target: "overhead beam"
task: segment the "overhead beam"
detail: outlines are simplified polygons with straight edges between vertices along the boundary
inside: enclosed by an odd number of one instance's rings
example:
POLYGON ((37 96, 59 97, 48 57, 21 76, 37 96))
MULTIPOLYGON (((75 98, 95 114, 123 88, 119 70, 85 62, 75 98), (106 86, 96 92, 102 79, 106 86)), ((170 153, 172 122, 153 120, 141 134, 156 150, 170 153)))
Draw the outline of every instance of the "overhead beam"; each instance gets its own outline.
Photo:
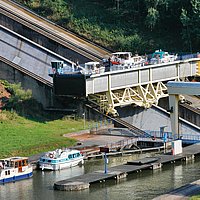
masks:
POLYGON ((169 81, 167 84, 168 91, 169 97, 169 104, 170 110, 169 108, 170 113, 171 127, 173 136, 174 135, 178 135, 178 139, 180 132, 179 134, 178 111, 178 103, 180 99, 180 94, 193 95, 200 95, 200 83, 194 82, 183 82, 169 81))
POLYGON ((200 95, 200 82, 182 82, 170 81, 167 83, 168 93, 170 95, 182 94, 189 95, 200 95))

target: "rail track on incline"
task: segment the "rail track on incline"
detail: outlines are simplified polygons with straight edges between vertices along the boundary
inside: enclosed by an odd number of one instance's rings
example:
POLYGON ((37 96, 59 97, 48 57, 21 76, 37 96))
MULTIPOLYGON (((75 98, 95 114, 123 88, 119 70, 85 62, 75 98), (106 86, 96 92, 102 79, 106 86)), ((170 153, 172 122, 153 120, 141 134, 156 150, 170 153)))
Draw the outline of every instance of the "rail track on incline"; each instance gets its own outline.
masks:
POLYGON ((0 13, 25 26, 33 30, 65 47, 78 53, 93 61, 99 61, 107 55, 110 55, 110 52, 106 49, 95 44, 74 34, 67 30, 45 19, 25 8, 9 0, 1 0, 0 3, 0 13))
POLYGON ((32 78, 47 86, 50 86, 48 87, 53 88, 53 83, 52 83, 49 81, 45 79, 40 76, 39 76, 28 70, 10 61, 6 59, 1 56, 0 57, 0 61, 10 66, 19 71, 32 78))
MULTIPOLYGON (((108 50, 80 37, 61 27, 43 18, 20 5, 15 3, 10 0, 0 0, 0 13, 11 19, 16 21, 29 28, 62 45, 94 61, 99 61, 107 55, 110 55, 111 51, 110 53, 108 50)), ((1 57, 0 56, 0 61, 4 62, 35 79, 48 86, 53 88, 53 84, 29 71, 24 69, 17 65, 1 57)), ((145 134, 145 132, 122 120, 118 118, 114 120, 123 126, 128 128, 139 135, 145 134)), ((182 105, 187 109, 199 115, 200 111, 188 105, 182 105)))

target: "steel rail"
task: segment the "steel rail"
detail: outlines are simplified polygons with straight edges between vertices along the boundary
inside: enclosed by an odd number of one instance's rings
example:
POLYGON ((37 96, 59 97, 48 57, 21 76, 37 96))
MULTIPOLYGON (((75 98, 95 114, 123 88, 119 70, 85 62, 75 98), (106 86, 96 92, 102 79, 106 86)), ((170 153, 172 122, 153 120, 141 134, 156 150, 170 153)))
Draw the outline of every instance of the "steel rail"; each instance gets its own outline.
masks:
POLYGON ((192 112, 197 115, 200 115, 200 110, 191 106, 187 104, 179 104, 179 106, 191 111, 192 112))
POLYGON ((99 110, 98 109, 93 107, 90 103, 89 100, 87 104, 84 105, 87 107, 98 113, 106 118, 110 119, 110 120, 115 122, 127 128, 134 133, 139 136, 143 136, 148 134, 144 131, 125 121, 121 119, 118 117, 112 117, 107 115, 103 113, 99 110))
MULTIPOLYGON (((36 16, 36 17, 41 19, 56 27, 57 27, 70 34, 74 35, 74 36, 79 38, 86 42, 92 44, 90 45, 94 46, 107 53, 111 53, 113 52, 109 49, 103 46, 101 46, 101 45, 91 41, 87 38, 83 36, 79 35, 71 30, 65 29, 64 27, 60 26, 54 22, 47 19, 48 18, 43 17, 40 15, 39 15, 33 11, 31 10, 27 7, 20 3, 15 0, 6 0, 6 3, 7 2, 11 2, 12 4, 13 5, 17 5, 15 6, 19 7, 24 10, 36 16)), ((5 1, 5 0, 3 0, 1 1, 5 1)))
POLYGON ((77 52, 82 55, 83 55, 88 58, 92 60, 99 61, 102 59, 96 57, 92 55, 82 48, 81 47, 74 44, 69 41, 67 41, 61 37, 56 34, 41 27, 33 23, 26 19, 21 18, 21 17, 16 15, 8 10, 7 11, 4 7, 3 10, 0 4, 0 12, 6 16, 10 18, 15 20, 16 21, 37 32, 54 41, 55 41, 60 44, 65 46, 70 49, 77 52))
POLYGON ((111 119, 118 123, 122 125, 127 128, 134 133, 140 136, 143 135, 143 136, 148 134, 144 131, 138 128, 131 124, 130 124, 127 122, 119 118, 113 118, 111 119))
MULTIPOLYGON (((70 41, 60 35, 56 34, 55 33, 51 31, 46 29, 47 28, 42 27, 34 22, 28 19, 23 18, 23 17, 7 8, 6 8, 0 4, 0 12, 6 16, 14 20, 39 33, 60 44, 65 46, 70 49, 90 59, 95 61, 99 61, 102 60, 102 57, 99 53, 98 55, 93 52, 89 51, 87 47, 85 48, 70 41)), ((78 38, 78 36, 76 36, 78 40, 83 40, 82 38, 78 38)), ((88 47, 92 45, 88 43, 88 47)), ((48 23, 50 22, 46 22, 46 24, 48 23)), ((111 52, 107 52, 108 54, 111 52)), ((54 24, 53 26, 55 26, 54 24)), ((71 32, 70 34, 72 34, 71 32)))
POLYGON ((12 62, 1 56, 0 57, 0 61, 8 65, 21 72, 34 79, 40 82, 49 87, 53 88, 53 83, 52 83, 49 81, 41 77, 26 69, 12 62))

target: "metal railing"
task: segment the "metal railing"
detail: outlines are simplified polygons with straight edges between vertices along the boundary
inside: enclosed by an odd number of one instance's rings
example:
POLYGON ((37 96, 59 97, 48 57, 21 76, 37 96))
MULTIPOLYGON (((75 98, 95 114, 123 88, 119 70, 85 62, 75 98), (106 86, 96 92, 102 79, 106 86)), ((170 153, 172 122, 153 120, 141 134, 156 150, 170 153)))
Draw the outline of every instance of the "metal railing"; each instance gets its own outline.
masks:
POLYGON ((150 130, 146 131, 150 136, 151 134, 151 138, 152 137, 163 139, 164 138, 164 134, 167 134, 167 137, 168 141, 171 140, 181 139, 182 140, 185 142, 190 141, 190 142, 194 141, 194 143, 196 142, 200 142, 200 135, 194 134, 180 134, 178 137, 178 134, 172 135, 172 132, 168 132, 152 131, 148 131, 150 130))
POLYGON ((185 60, 193 58, 197 58, 199 53, 196 53, 192 54, 186 54, 178 55, 177 60, 185 60))
MULTIPOLYGON (((130 146, 134 146, 139 149, 138 145, 137 147, 137 143, 138 141, 149 142, 153 142, 151 141, 155 139, 151 138, 141 137, 133 137, 135 138, 131 138, 118 141, 119 142, 108 143, 104 146, 108 147, 110 150, 111 151, 115 151, 119 148, 124 148, 130 146)), ((154 142, 162 142, 162 140, 160 139, 158 139, 154 142)))

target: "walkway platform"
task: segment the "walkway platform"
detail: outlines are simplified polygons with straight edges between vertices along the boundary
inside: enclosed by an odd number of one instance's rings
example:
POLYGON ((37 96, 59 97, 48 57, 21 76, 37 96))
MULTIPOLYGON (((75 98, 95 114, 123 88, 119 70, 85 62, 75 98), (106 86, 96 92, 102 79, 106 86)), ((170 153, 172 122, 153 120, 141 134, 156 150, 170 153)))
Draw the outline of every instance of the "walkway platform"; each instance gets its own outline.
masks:
POLYGON ((161 168, 163 164, 169 163, 173 163, 177 161, 182 161, 195 158, 194 157, 194 156, 200 154, 200 143, 183 148, 183 152, 184 153, 173 156, 175 155, 167 155, 169 154, 160 155, 156 157, 147 158, 132 162, 129 162, 126 164, 121 165, 109 168, 106 173, 103 171, 97 171, 79 176, 64 180, 55 183, 54 185, 54 189, 56 190, 75 191, 89 188, 90 184, 96 183, 99 182, 104 182, 109 179, 114 179, 118 180, 119 179, 124 178, 130 173, 138 172, 143 170, 150 169, 156 169, 161 168), (140 165, 137 164, 141 161, 140 165))

